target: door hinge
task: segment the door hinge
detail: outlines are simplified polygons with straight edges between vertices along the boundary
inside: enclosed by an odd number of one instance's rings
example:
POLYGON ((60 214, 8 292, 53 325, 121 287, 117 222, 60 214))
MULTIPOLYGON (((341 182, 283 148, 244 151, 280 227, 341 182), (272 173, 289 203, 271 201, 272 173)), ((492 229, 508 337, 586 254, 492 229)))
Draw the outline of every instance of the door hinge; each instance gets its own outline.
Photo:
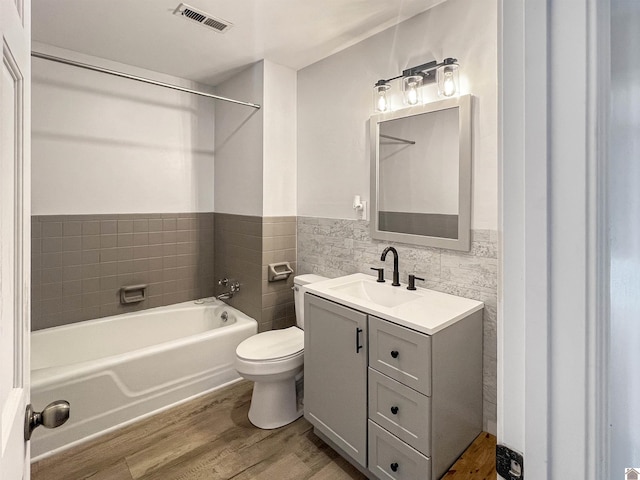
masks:
POLYGON ((506 480, 524 480, 523 463, 523 455, 503 445, 496 445, 496 470, 498 474, 506 480))

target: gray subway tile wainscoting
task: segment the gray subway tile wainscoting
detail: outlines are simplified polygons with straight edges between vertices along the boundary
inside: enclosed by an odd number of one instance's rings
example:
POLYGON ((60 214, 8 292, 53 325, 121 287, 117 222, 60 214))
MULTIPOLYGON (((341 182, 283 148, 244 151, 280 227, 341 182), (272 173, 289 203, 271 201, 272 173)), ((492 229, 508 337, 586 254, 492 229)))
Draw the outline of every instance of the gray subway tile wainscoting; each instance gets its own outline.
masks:
POLYGON ((212 295, 214 282, 213 213, 177 213, 173 214, 124 214, 32 216, 32 330, 36 330, 148 308, 172 304, 212 295), (119 291, 122 286, 148 283, 147 299, 137 304, 120 305, 119 291))
MULTIPOLYGON (((292 289, 294 272, 286 281, 268 282, 267 271, 269 263, 288 261, 296 272, 296 216, 262 217, 215 213, 215 270, 217 277, 238 280, 241 284, 241 292, 226 302, 257 320, 260 332, 295 325, 294 300, 292 289)), ((226 291, 228 287, 218 286, 216 281, 216 294, 226 291)))
POLYGON ((218 280, 225 277, 241 282, 241 291, 226 302, 258 320, 260 332, 295 325, 293 274, 285 281, 267 282, 268 263, 288 261, 296 271, 296 216, 267 217, 212 213, 180 213, 174 214, 59 215, 32 217, 32 329, 36 330, 205 297, 224 292, 228 287, 218 285, 218 280), (137 304, 121 305, 119 295, 120 287, 138 284, 149 284, 147 300, 137 304))
POLYGON ((262 312, 260 323, 262 330, 285 328, 296 324, 294 297, 292 289, 294 276, 298 273, 297 261, 297 218, 293 216, 264 217, 263 222, 262 284, 262 296, 261 300, 262 312), (268 282, 268 264, 288 261, 294 272, 286 279, 273 282, 268 282))
POLYGON ((215 295, 228 291, 230 287, 218 285, 218 279, 226 278, 240 282, 241 291, 225 302, 260 322, 261 313, 260 296, 260 291, 262 252, 262 218, 258 216, 251 216, 215 213, 215 270, 216 274, 215 295))
POLYGON ((359 272, 373 275, 371 267, 385 267, 386 278, 390 278, 394 267, 390 258, 384 264, 380 259, 382 249, 392 244, 399 252, 400 281, 406 283, 411 273, 426 279, 417 285, 435 290, 481 301, 485 304, 483 323, 483 369, 484 431, 496 432, 497 374, 496 362, 497 356, 497 232, 488 230, 473 230, 470 252, 460 252, 452 250, 424 247, 374 240, 370 236, 369 221, 307 217, 298 217, 297 257, 298 274, 314 273, 330 277, 336 277, 359 272))

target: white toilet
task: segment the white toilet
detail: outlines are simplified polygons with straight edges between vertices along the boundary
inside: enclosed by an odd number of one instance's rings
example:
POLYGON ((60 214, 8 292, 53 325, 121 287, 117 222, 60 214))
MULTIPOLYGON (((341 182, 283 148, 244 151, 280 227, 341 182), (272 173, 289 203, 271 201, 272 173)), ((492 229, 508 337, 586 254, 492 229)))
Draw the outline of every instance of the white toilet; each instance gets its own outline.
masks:
POLYGON ((294 289, 296 320, 297 325, 286 329, 268 331, 253 336, 240 343, 236 350, 236 370, 244 378, 255 382, 248 417, 252 424, 263 429, 274 429, 292 422, 302 415, 302 405, 297 398, 303 392, 296 392, 296 382, 301 380, 303 366, 304 328, 304 285, 328 279, 318 275, 306 274, 294 277, 294 289))

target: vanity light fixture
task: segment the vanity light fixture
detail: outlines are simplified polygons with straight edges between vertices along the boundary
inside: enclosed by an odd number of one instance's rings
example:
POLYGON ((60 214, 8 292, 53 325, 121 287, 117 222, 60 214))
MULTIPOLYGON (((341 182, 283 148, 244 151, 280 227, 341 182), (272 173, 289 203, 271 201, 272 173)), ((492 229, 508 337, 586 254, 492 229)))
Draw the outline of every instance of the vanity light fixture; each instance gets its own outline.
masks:
POLYGON ((421 86, 432 83, 437 81, 438 87, 438 95, 444 97, 451 97, 459 92, 458 81, 458 66, 457 59, 449 57, 444 59, 441 63, 433 61, 403 70, 401 75, 387 79, 382 79, 377 81, 374 87, 374 111, 380 113, 390 111, 390 105, 387 93, 391 87, 390 82, 397 79, 402 78, 402 88, 404 103, 411 106, 421 103, 421 86))

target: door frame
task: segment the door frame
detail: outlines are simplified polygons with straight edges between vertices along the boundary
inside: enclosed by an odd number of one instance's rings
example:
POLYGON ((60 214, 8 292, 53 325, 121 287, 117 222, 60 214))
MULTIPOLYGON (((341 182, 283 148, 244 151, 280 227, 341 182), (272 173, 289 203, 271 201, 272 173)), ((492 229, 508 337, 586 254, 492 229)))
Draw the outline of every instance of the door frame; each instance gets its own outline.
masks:
POLYGON ((500 177, 499 182, 500 276, 498 338, 498 441, 524 454, 524 478, 562 478, 570 467, 573 477, 594 480, 607 477, 608 443, 606 424, 607 347, 608 343, 608 256, 606 201, 607 124, 609 72, 609 0, 578 0, 560 2, 499 0, 499 93, 500 177))

